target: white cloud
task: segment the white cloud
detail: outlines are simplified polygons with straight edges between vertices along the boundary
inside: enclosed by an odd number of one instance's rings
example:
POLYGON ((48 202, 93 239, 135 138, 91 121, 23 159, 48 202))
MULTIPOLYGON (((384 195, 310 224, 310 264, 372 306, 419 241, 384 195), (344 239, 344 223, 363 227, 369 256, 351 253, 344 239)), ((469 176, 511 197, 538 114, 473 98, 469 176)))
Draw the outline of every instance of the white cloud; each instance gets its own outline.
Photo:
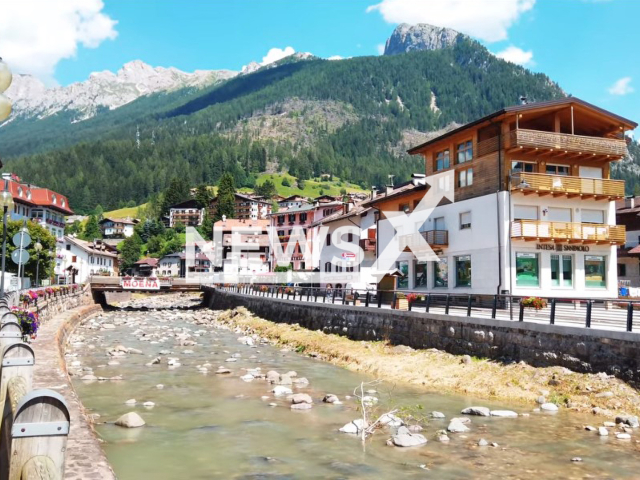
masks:
POLYGON ((524 13, 532 9, 536 0, 439 0, 435 1, 415 0, 383 0, 379 3, 368 7, 367 12, 378 11, 387 23, 426 23, 438 26, 451 28, 489 42, 501 41, 507 38, 507 29, 524 13))
POLYGON ((378 44, 376 47, 377 52, 380 56, 381 55, 384 53, 385 49, 385 44, 378 44))
POLYGON ((327 60, 333 60, 331 61, 338 60, 342 60, 343 58, 342 56, 338 55, 333 55, 335 56, 328 57, 327 60))
POLYGON ((509 46, 504 50, 496 54, 497 57, 510 62, 520 65, 524 66, 528 66, 533 65, 533 54, 532 50, 526 51, 514 46, 509 46))
POLYGON ((613 95, 625 95, 633 92, 634 88, 630 84, 632 78, 627 76, 619 79, 608 89, 608 92, 613 95))
POLYGON ((282 59, 295 53, 295 48, 288 46, 283 49, 277 48, 271 48, 268 52, 266 56, 264 56, 260 65, 264 66, 272 63, 282 59))
POLYGON ((30 73, 49 83, 55 83, 54 74, 56 66, 60 60, 75 57, 79 45, 88 48, 97 48, 104 40, 117 38, 115 27, 117 22, 102 12, 104 5, 102 0, 16 0, 2 3, 0 18, 0 54, 15 73, 30 73))

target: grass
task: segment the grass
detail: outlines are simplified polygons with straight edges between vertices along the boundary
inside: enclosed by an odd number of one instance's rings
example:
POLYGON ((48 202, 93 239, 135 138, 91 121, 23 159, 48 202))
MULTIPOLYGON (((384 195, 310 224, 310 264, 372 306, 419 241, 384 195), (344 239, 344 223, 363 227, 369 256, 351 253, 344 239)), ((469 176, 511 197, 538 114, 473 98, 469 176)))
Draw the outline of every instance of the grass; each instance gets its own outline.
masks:
POLYGON ((145 206, 146 204, 141 205, 133 207, 128 207, 110 211, 108 212, 104 212, 103 217, 115 219, 120 219, 129 217, 131 218, 135 218, 139 208, 145 206))
POLYGON ((594 407, 601 407, 601 413, 610 418, 620 413, 640 415, 640 396, 637 390, 621 380, 593 374, 574 373, 562 367, 536 368, 522 362, 507 364, 476 358, 468 364, 461 363, 461 357, 434 349, 416 350, 405 347, 395 347, 384 342, 353 341, 341 336, 308 330, 296 325, 274 323, 254 316, 244 308, 240 308, 223 312, 217 320, 259 334, 298 351, 310 354, 357 372, 366 372, 384 380, 406 383, 421 386, 426 390, 441 393, 461 394, 482 398, 523 404, 523 408, 535 408, 537 399, 543 391, 548 391, 547 401, 578 412, 591 412, 594 407), (597 393, 611 391, 614 395, 610 398, 597 398, 597 393))
MULTIPOLYGON (((327 195, 335 196, 339 195, 342 188, 346 189, 348 193, 357 192, 365 192, 357 185, 346 182, 342 182, 335 176, 333 181, 316 179, 304 180, 304 190, 293 186, 297 181, 295 177, 285 173, 272 174, 264 173, 257 178, 256 184, 261 185, 265 180, 269 179, 274 182, 278 194, 287 197, 295 194, 313 198, 321 195, 320 191, 327 195), (281 184, 286 177, 291 186, 285 186, 281 184)), ((253 190, 249 188, 244 188, 240 191, 247 192, 253 190)))

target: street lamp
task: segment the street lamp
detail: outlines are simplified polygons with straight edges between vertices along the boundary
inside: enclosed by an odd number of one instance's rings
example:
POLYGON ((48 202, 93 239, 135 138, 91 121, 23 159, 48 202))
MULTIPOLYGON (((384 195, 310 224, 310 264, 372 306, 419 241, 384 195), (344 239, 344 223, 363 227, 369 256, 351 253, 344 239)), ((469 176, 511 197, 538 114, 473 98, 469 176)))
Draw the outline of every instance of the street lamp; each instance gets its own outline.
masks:
POLYGON ((2 257, 1 262, 2 276, 0 279, 0 295, 4 295, 5 290, 4 286, 5 278, 6 243, 7 233, 7 212, 14 209, 14 203, 13 198, 9 190, 9 184, 8 180, 5 180, 5 188, 0 194, 0 207, 2 207, 3 213, 3 225, 2 248, 2 257))
POLYGON ((34 245, 34 249, 36 252, 37 258, 36 281, 36 287, 39 287, 39 269, 40 257, 40 253, 43 247, 41 243, 38 240, 34 245))
POLYGON ((2 58, 0 58, 0 122, 1 122, 7 119, 11 113, 11 103, 7 97, 1 94, 7 90, 10 85, 12 81, 12 75, 10 70, 6 63, 2 61, 2 58))

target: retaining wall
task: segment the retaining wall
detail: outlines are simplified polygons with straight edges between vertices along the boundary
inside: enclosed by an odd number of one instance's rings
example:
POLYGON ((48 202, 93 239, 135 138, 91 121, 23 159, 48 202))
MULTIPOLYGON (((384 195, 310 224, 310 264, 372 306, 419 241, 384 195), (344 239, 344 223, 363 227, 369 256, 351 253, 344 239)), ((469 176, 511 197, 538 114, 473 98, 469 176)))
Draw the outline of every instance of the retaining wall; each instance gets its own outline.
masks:
POLYGON ((246 295, 205 288, 204 306, 214 309, 226 309, 243 306, 259 317, 276 322, 300 325, 311 330, 317 330, 346 336, 354 340, 387 340, 393 344, 409 346, 418 349, 436 348, 455 354, 465 354, 493 359, 523 361, 535 366, 564 366, 574 371, 586 373, 605 372, 630 381, 640 382, 640 333, 620 332, 543 324, 452 316, 429 313, 408 312, 349 306, 312 303, 246 295))

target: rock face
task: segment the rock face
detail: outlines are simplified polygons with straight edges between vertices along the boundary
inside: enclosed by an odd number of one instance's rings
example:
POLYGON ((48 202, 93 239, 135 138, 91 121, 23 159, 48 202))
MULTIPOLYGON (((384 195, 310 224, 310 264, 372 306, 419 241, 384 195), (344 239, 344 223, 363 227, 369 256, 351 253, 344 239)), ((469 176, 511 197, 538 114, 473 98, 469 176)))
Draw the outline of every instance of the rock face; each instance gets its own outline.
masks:
POLYGON ((12 100, 14 113, 20 116, 44 118, 64 110, 69 110, 77 112, 73 121, 80 121, 93 117, 102 106, 112 110, 131 102, 142 96, 164 91, 170 91, 188 87, 204 87, 232 77, 238 73, 224 70, 216 71, 203 70, 190 73, 184 72, 175 68, 153 67, 139 60, 135 60, 126 64, 115 74, 109 71, 93 72, 87 81, 74 83, 68 86, 48 88, 39 80, 29 75, 15 74, 11 85, 6 94, 12 100))
POLYGON ((145 422, 137 413, 133 412, 128 413, 123 415, 116 420, 115 425, 127 428, 135 428, 144 426, 145 422))
POLYGON ((454 44, 465 36, 454 30, 426 24, 411 25, 404 23, 397 26, 387 41, 385 46, 384 55, 392 55, 423 50, 435 50, 445 48, 454 44))

